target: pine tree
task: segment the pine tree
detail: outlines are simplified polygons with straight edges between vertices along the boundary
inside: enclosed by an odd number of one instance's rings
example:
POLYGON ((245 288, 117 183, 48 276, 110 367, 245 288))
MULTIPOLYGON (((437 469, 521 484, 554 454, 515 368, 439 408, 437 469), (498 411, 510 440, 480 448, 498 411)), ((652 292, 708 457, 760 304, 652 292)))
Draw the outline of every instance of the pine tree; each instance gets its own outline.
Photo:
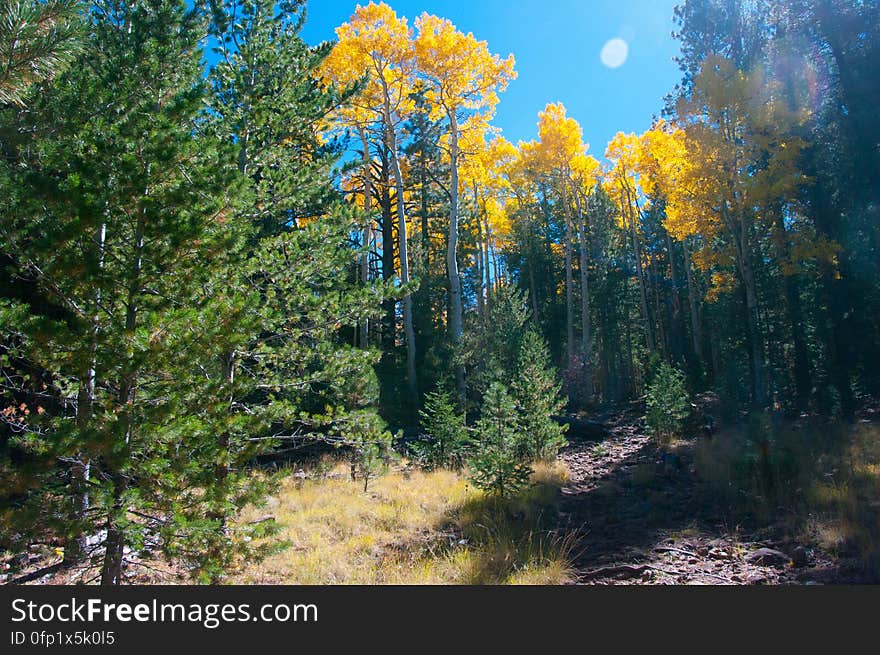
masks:
POLYGON ((70 535, 70 554, 102 525, 107 526, 102 582, 121 582, 124 549, 154 538, 167 555, 184 559, 201 579, 214 582, 271 524, 231 529, 229 519, 244 504, 259 501, 267 486, 246 471, 246 462, 283 439, 321 438, 358 448, 382 430, 357 428, 380 423, 370 407, 377 394, 373 351, 354 351, 342 336, 364 317, 373 316, 390 289, 355 285, 349 273, 358 255, 348 240, 353 220, 331 185, 331 169, 339 149, 318 139, 320 121, 343 97, 322 90, 314 74, 329 47, 310 48, 301 41, 302 3, 287 3, 279 14, 268 1, 248 5, 248 22, 223 22, 223 7, 213 7, 217 35, 240 45, 212 75, 211 113, 201 111, 206 97, 198 43, 207 25, 201 9, 170 1, 159 3, 94 2, 86 66, 74 66, 40 101, 34 112, 46 124, 21 151, 31 160, 3 170, 3 183, 19 200, 2 236, 11 280, 30 281, 40 291, 36 299, 18 294, 4 302, 2 330, 11 346, 2 366, 16 369, 20 389, 7 390, 17 406, 27 396, 21 416, 6 417, 16 431, 11 446, 30 455, 37 469, 24 494, 48 509, 36 520, 70 535), (75 499, 70 511, 63 509, 65 495, 75 499), (32 370, 48 372, 35 380, 32 370))
MULTIPOLYGON (((40 177, 32 185, 62 179, 23 220, 12 246, 19 245, 18 275, 31 275, 51 300, 68 309, 67 329, 54 328, 51 349, 72 354, 69 361, 45 361, 45 345, 32 341, 31 357, 53 371, 54 389, 71 412, 50 412, 46 425, 32 424, 38 439, 52 444, 54 457, 71 463, 70 485, 79 515, 68 517, 66 529, 83 536, 96 533, 101 522, 108 525, 102 582, 120 582, 124 548, 156 536, 169 555, 185 554, 199 568, 202 550, 217 525, 211 507, 218 500, 230 512, 242 490, 220 492, 217 465, 216 432, 205 428, 205 417, 213 413, 224 390, 204 387, 205 367, 221 343, 240 340, 252 323, 234 320, 244 309, 218 300, 216 280, 226 277, 221 270, 233 262, 239 235, 226 220, 234 170, 228 150, 206 133, 202 108, 204 85, 197 44, 205 28, 204 16, 180 3, 129 5, 94 3, 94 24, 87 54, 91 65, 76 68, 45 98, 44 119, 55 125, 53 139, 35 143, 40 177)), ((82 539, 70 539, 65 555, 81 550, 82 539)))
POLYGON ((378 453, 388 451, 389 438, 371 406, 377 398, 377 386, 372 367, 378 356, 374 351, 352 349, 344 335, 359 323, 377 316, 381 301, 392 293, 389 286, 355 284, 350 273, 358 264, 349 239, 356 222, 332 186, 332 167, 340 153, 336 143, 323 144, 319 137, 324 117, 350 95, 351 89, 327 90, 318 82, 318 71, 329 51, 328 45, 311 48, 298 36, 304 22, 304 2, 256 0, 233 5, 213 2, 213 28, 223 60, 211 71, 213 130, 236 154, 233 160, 242 190, 224 225, 228 232, 241 235, 234 248, 226 252, 227 262, 214 282, 214 292, 204 297, 204 310, 218 319, 210 365, 204 364, 210 383, 194 381, 194 390, 208 385, 203 394, 216 400, 201 429, 219 435, 214 452, 215 468, 208 488, 214 491, 209 516, 215 524, 213 547, 201 550, 202 564, 213 581, 223 573, 228 553, 244 550, 251 535, 233 532, 227 523, 233 512, 262 492, 239 465, 280 441, 320 438, 347 443, 358 456, 367 483, 378 453))
MULTIPOLYGON (((45 320, 35 315, 20 340, 28 359, 51 374, 49 388, 62 407, 30 421, 19 443, 31 451, 47 451, 70 466, 69 486, 78 512, 65 523, 75 532, 94 534, 106 527, 101 581, 107 585, 121 582, 124 549, 158 533, 171 545, 181 534, 169 527, 175 501, 202 478, 199 439, 183 440, 186 387, 174 385, 198 365, 205 348, 190 306, 201 285, 209 282, 216 253, 225 250, 226 236, 220 228, 229 176, 223 176, 222 149, 200 130, 204 85, 198 44, 205 27, 203 15, 180 1, 126 3, 101 0, 91 4, 90 38, 80 65, 75 65, 41 98, 35 111, 52 130, 39 130, 30 149, 33 165, 16 171, 22 192, 33 197, 17 205, 1 245, 14 263, 13 276, 32 280, 52 304, 64 310, 49 332, 34 327, 45 320)), ((67 546, 84 543, 73 538, 67 546)))
POLYGON ((554 460, 560 449, 568 444, 564 436, 567 427, 556 422, 553 417, 562 411, 567 403, 561 394, 561 386, 551 366, 549 352, 543 338, 533 330, 528 330, 521 342, 516 376, 513 385, 513 395, 516 401, 521 455, 525 460, 554 460))
POLYGON ((504 497, 516 494, 528 485, 532 469, 520 456, 517 448, 518 442, 516 406, 507 389, 503 384, 496 382, 489 387, 483 400, 482 414, 475 427, 474 453, 467 461, 472 480, 476 486, 495 496, 504 497))
POLYGON ((370 480, 383 472, 391 461, 394 454, 392 449, 393 437, 385 428, 385 424, 375 411, 369 410, 347 412, 344 422, 344 441, 338 442, 347 446, 350 458, 352 482, 356 481, 359 476, 363 483, 363 492, 367 493, 370 480))
POLYGON ((420 413, 422 430, 426 433, 429 441, 413 444, 417 459, 426 469, 431 470, 442 467, 461 468, 468 441, 468 435, 464 416, 456 412, 454 399, 448 391, 442 390, 426 394, 424 408, 420 413))
POLYGON ((684 376, 681 372, 666 363, 661 363, 654 375, 648 387, 647 398, 647 422, 657 438, 663 441, 667 441, 679 431, 684 420, 689 416, 691 408, 689 395, 686 388, 684 376))
POLYGON ((247 264, 229 293, 258 295, 258 300, 247 309, 260 324, 260 347, 272 352, 272 364, 257 377, 269 373, 281 382, 267 382, 267 389, 277 386, 296 391, 302 403, 312 392, 309 410, 326 409, 326 399, 312 393, 326 384, 336 390, 346 389, 354 406, 366 405, 375 393, 375 381, 368 369, 377 355, 371 351, 357 352, 343 345, 344 333, 359 321, 377 317, 379 304, 392 295, 392 284, 357 285, 351 281, 358 253, 352 249, 351 235, 357 221, 333 185, 334 166, 341 153, 339 142, 323 142, 326 117, 351 98, 356 88, 325 88, 318 74, 333 45, 308 46, 299 35, 305 20, 305 0, 289 0, 279 3, 268 0, 212 2, 214 34, 222 60, 210 73, 212 112, 216 118, 213 130, 236 151, 237 169, 246 190, 230 218, 246 236, 239 255, 247 264))
POLYGON ((0 104, 24 106, 28 93, 36 84, 53 78, 63 70, 81 49, 80 32, 82 26, 78 14, 81 4, 80 0, 21 0, 4 2, 0 10, 0 104))
POLYGON ((462 344, 460 356, 468 371, 469 387, 472 397, 480 398, 494 381, 508 379, 511 373, 516 369, 521 342, 531 316, 526 294, 513 286, 505 285, 497 288, 493 296, 493 301, 489 310, 470 325, 462 344))

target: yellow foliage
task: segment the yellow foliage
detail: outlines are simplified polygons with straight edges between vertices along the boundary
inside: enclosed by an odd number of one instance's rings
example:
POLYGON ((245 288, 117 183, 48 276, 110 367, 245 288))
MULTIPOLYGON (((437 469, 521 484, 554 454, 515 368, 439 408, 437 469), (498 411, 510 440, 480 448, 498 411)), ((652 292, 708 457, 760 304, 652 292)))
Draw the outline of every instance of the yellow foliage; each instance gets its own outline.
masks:
POLYGON ((493 235, 501 241, 506 241, 511 233, 511 225, 509 217, 504 206, 496 197, 488 197, 485 202, 485 209, 489 228, 493 235))
POLYGON ((518 157, 506 156, 502 168, 508 180, 508 186, 514 197, 508 212, 512 214, 535 203, 539 189, 552 189, 560 199, 565 200, 566 211, 572 212, 581 206, 580 199, 592 193, 601 176, 601 166, 595 158, 587 154, 588 145, 583 142, 583 131, 578 122, 567 115, 566 109, 562 103, 550 103, 538 115, 538 139, 530 142, 520 142, 518 157))
POLYGON ((643 145, 641 139, 633 133, 627 134, 618 132, 607 146, 605 156, 610 162, 610 169, 604 179, 603 188, 619 210, 619 217, 624 227, 635 225, 639 190, 639 183, 638 176, 640 164, 643 160, 642 151, 643 145))
POLYGON ((575 119, 568 117, 566 109, 562 103, 547 104, 543 112, 539 112, 538 131, 539 140, 536 155, 546 168, 551 170, 570 169, 572 162, 575 158, 586 154, 587 146, 583 142, 582 128, 575 119))
POLYGON ((513 54, 506 59, 490 53, 486 42, 477 40, 472 33, 463 34, 448 20, 424 13, 416 21, 417 36, 414 43, 414 52, 420 75, 427 84, 428 96, 434 108, 432 118, 436 120, 444 114, 454 117, 458 111, 465 110, 481 113, 489 113, 497 106, 499 93, 506 89, 509 81, 516 78, 513 54))
POLYGON ((717 56, 707 58, 695 81, 692 97, 681 101, 677 111, 684 124, 684 140, 689 162, 682 174, 687 190, 687 202, 704 217, 714 214, 716 222, 725 210, 732 216, 763 215, 762 209, 788 199, 806 179, 798 172, 796 163, 804 146, 802 140, 794 136, 795 129, 806 115, 790 111, 777 99, 780 93, 778 82, 765 77, 759 67, 749 74, 737 69, 732 61, 717 56))
POLYGON ((736 289, 736 281, 733 275, 728 271, 715 271, 710 275, 711 285, 707 290, 705 298, 706 302, 712 303, 716 302, 722 294, 731 293, 736 289))
POLYGON ((572 175, 576 184, 581 188, 588 191, 594 188, 599 181, 602 175, 602 171, 601 166, 597 159, 591 155, 585 154, 578 154, 571 162, 572 175))
POLYGON ((802 228, 798 231, 788 234, 793 240, 790 251, 790 256, 788 260, 780 263, 784 275, 790 275, 798 273, 803 270, 805 262, 817 262, 822 265, 829 267, 833 270, 837 270, 838 257, 842 249, 841 245, 821 235, 816 234, 814 230, 802 228))
MULTIPOLYGON (((460 155, 459 162, 460 190, 465 191, 475 186, 484 187, 489 183, 489 170, 492 166, 491 155, 486 139, 497 132, 497 128, 491 127, 488 118, 485 114, 479 113, 471 116, 460 127, 459 141, 460 155)), ((444 144, 448 142, 448 134, 441 140, 444 144)))
POLYGON ((397 123, 413 109, 412 93, 415 64, 411 31, 405 18, 399 18, 388 4, 371 2, 365 6, 358 6, 348 22, 336 29, 337 43, 323 64, 321 73, 325 83, 345 88, 368 76, 368 83, 353 102, 339 109, 335 118, 344 126, 360 126, 368 124, 389 113, 397 123))

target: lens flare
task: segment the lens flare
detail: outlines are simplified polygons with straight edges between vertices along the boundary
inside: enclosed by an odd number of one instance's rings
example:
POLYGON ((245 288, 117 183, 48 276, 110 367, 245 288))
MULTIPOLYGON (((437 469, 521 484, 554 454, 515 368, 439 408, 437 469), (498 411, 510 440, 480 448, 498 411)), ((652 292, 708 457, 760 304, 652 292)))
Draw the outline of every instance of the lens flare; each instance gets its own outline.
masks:
POLYGON ((629 48, 628 43, 624 40, 620 38, 613 38, 606 42, 601 51, 600 57, 603 64, 607 67, 613 69, 618 68, 624 64, 628 58, 629 48))

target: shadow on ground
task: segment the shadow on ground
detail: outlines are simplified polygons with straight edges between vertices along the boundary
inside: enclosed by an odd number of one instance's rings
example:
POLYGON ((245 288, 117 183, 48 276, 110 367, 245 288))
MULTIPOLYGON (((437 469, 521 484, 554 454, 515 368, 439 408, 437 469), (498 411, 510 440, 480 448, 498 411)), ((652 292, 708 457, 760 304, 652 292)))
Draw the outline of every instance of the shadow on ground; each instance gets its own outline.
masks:
POLYGON ((571 480, 562 490, 559 531, 579 533, 574 564, 581 582, 756 584, 762 583, 863 583, 880 581, 880 433, 875 413, 844 424, 809 417, 779 425, 749 420, 744 428, 723 430, 709 438, 689 438, 660 449, 645 433, 635 410, 631 409, 608 417, 610 435, 602 441, 573 444, 562 456, 571 473, 571 480))

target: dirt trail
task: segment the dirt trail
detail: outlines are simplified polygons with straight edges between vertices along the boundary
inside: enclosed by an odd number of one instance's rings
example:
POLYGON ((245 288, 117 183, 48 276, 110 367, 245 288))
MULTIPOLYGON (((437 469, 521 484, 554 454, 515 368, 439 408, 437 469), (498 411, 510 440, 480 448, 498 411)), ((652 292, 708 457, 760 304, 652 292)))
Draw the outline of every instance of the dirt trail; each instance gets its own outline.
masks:
POLYGON ((673 454, 659 452, 641 424, 639 407, 633 406, 598 418, 608 429, 609 437, 597 442, 572 443, 561 455, 570 472, 570 482, 562 489, 561 526, 581 535, 574 560, 579 584, 811 584, 841 581, 832 559, 813 545, 777 542, 768 533, 739 524, 742 520, 733 518, 696 475, 686 447, 673 454))

